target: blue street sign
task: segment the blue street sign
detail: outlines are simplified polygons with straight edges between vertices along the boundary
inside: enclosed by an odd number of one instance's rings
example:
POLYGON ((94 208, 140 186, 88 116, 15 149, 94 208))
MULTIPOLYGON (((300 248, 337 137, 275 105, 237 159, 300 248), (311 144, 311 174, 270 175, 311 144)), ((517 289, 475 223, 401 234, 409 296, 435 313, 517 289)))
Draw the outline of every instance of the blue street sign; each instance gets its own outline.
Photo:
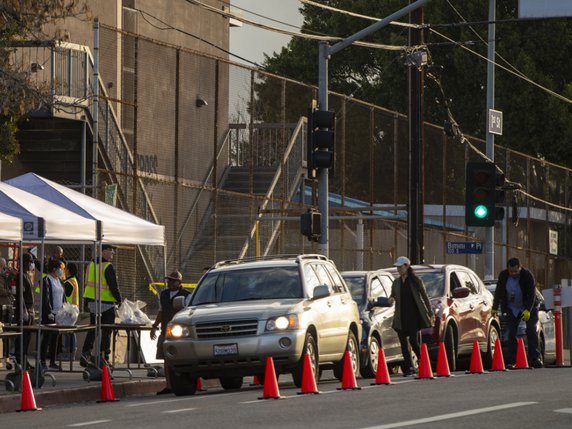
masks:
POLYGON ((446 242, 447 250, 447 254, 482 254, 482 242, 446 242))

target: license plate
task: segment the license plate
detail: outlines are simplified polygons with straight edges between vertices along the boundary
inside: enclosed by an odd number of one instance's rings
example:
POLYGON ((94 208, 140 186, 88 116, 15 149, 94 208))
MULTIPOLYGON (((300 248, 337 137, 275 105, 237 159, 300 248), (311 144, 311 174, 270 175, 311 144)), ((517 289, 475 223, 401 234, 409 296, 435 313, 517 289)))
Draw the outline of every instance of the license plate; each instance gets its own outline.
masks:
POLYGON ((213 348, 213 355, 216 356, 225 356, 238 355, 238 346, 236 342, 232 344, 214 345, 213 348))

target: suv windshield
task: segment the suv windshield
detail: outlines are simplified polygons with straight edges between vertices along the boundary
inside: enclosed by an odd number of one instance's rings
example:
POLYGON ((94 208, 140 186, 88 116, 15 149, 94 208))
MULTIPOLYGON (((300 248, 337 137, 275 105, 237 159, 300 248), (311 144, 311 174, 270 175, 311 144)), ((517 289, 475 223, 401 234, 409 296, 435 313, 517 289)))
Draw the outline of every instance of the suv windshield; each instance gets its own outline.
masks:
POLYGON ((421 278, 425 286, 429 298, 435 298, 444 296, 445 291, 444 284, 444 276, 442 272, 418 271, 417 270, 416 275, 421 278))
POLYGON ((247 300, 298 298, 303 297, 298 267, 268 267, 252 269, 229 270, 216 273, 210 273, 205 276, 197 287, 190 305, 198 305, 216 302, 231 302, 247 300))
POLYGON ((351 292, 352 298, 360 307, 365 304, 366 299, 365 288, 366 276, 348 276, 342 275, 346 283, 349 287, 351 292))

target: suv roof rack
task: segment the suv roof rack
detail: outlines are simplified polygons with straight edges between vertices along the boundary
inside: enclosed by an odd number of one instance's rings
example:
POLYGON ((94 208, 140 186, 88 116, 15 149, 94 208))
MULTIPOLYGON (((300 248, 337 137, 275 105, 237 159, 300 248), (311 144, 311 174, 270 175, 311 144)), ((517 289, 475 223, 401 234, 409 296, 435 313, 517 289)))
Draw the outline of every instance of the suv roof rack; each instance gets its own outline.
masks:
POLYGON ((318 254, 280 254, 276 255, 270 255, 237 259, 231 259, 218 262, 213 265, 211 269, 219 268, 223 266, 246 263, 250 262, 263 261, 273 260, 280 259, 290 259, 295 260, 298 262, 303 259, 312 259, 329 260, 326 256, 318 254))

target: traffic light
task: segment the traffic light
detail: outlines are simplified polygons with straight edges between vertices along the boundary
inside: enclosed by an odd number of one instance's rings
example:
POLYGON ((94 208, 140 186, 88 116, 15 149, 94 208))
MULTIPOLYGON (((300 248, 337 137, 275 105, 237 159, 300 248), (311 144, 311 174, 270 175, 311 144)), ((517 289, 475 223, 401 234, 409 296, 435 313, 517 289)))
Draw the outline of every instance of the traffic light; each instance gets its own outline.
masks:
POLYGON ((309 241, 318 241, 321 234, 321 214, 317 211, 309 208, 307 212, 302 214, 300 219, 301 225, 301 234, 307 236, 309 241))
POLYGON ((335 137, 334 131, 335 115, 334 111, 329 111, 309 109, 308 114, 308 125, 307 142, 308 154, 307 158, 308 162, 308 170, 324 168, 330 169, 333 165, 333 157, 335 137))
POLYGON ((493 226, 496 218, 496 198, 497 172, 495 164, 490 162, 468 162, 466 169, 466 190, 465 221, 467 226, 472 226, 489 227, 493 226))

